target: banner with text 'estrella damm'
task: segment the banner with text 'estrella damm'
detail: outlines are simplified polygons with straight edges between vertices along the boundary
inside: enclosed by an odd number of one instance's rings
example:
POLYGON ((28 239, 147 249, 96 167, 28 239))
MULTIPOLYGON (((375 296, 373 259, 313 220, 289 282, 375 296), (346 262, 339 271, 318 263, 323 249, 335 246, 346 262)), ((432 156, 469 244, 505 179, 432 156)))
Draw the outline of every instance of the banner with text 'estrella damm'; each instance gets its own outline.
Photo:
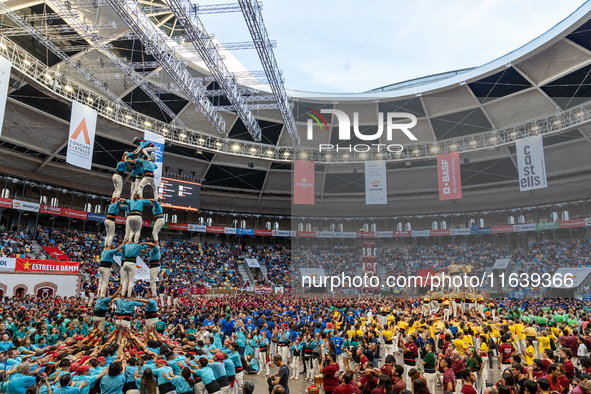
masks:
POLYGON ((307 205, 314 205, 314 162, 310 161, 296 161, 294 163, 294 204, 307 205))

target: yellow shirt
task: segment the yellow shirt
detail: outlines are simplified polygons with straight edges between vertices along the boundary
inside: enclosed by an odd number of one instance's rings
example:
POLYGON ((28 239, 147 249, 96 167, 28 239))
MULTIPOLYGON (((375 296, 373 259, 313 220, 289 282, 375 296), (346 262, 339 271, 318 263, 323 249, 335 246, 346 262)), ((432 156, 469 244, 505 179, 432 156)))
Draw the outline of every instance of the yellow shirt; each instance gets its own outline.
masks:
POLYGON ((532 345, 529 345, 525 351, 531 354, 531 356, 528 356, 527 353, 524 353, 524 357, 527 365, 529 365, 533 364, 534 357, 535 355, 535 351, 532 345))
POLYGON ((394 333, 392 331, 386 330, 382 332, 383 337, 388 341, 391 341, 394 335, 394 333))
POLYGON ((455 339, 454 346, 455 344, 456 349, 460 354, 462 357, 465 353, 466 348, 466 344, 463 340, 459 339, 455 339))
POLYGON ((515 330, 515 334, 516 334, 518 339, 520 340, 525 339, 526 335, 523 335, 524 325, 522 324, 514 324, 515 330))
POLYGON ((532 327, 526 327, 522 332, 524 338, 523 338, 524 340, 526 336, 536 337, 537 335, 537 334, 536 330, 532 327))
POLYGON ((406 332, 408 328, 409 324, 405 321, 402 320, 398 322, 398 327, 402 330, 406 332))
POLYGON ((480 340, 481 344, 480 349, 481 352, 487 352, 490 350, 489 345, 489 338, 487 334, 481 334, 480 336, 480 340))
POLYGON ((464 335, 463 340, 469 348, 474 346, 473 341, 473 339, 471 335, 464 335))
POLYGON ((494 338, 498 338, 500 337, 500 333, 499 328, 494 325, 491 325, 492 331, 491 336, 494 338))
POLYGON ((541 336, 537 339, 539 340, 539 345, 540 353, 543 353, 546 349, 550 349, 551 347, 550 342, 550 338, 546 336, 541 336))

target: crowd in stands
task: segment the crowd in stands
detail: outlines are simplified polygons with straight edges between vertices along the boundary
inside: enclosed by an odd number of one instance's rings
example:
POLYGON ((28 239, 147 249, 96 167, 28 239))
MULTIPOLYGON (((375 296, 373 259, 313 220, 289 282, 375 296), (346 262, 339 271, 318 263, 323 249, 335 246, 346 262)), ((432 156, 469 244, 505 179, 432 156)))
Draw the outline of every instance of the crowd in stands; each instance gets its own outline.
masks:
POLYGON ((6 231, 5 225, 0 225, 0 257, 29 257, 33 252, 33 246, 30 237, 30 232, 28 228, 24 227, 18 228, 14 227, 11 231, 6 231))

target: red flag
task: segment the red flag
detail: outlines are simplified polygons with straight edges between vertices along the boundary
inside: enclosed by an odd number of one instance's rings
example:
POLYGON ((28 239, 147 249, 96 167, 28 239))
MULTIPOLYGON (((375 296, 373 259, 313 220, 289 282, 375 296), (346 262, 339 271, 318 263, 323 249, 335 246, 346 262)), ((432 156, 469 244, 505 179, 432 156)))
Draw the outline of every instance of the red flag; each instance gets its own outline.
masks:
POLYGON ((294 204, 307 205, 314 205, 314 162, 308 161, 296 161, 294 163, 294 204))
POLYGON ((462 199, 462 197, 460 166, 460 159, 459 152, 454 152, 437 155, 438 182, 439 190, 439 201, 457 199, 462 199))
POLYGON ((68 261, 70 260, 67 255, 66 255, 57 247, 47 246, 43 246, 43 249, 50 255, 54 258, 58 259, 59 260, 68 261))

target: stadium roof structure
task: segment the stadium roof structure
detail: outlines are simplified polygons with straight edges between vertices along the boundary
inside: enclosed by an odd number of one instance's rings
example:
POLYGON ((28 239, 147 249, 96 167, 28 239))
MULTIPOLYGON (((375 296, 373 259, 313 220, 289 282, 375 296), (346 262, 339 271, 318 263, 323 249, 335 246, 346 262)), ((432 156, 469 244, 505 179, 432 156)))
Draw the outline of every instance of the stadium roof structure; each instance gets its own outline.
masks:
MULTIPOLYGON (((435 213, 479 209, 484 205, 499 209, 588 197, 591 168, 591 2, 587 2, 567 18, 526 45, 485 65, 387 85, 367 92, 340 94, 295 91, 285 87, 272 51, 275 44, 265 31, 260 4, 251 0, 201 7, 177 0, 9 0, 0 4, 4 19, 0 34, 0 54, 13 62, 6 116, 0 140, 0 170, 18 169, 23 176, 66 178, 78 184, 110 189, 113 169, 133 137, 149 130, 167 137, 164 162, 166 174, 178 173, 203 182, 202 204, 210 209, 234 209, 237 203, 247 211, 288 212, 291 190, 291 163, 295 159, 316 161, 316 192, 323 204, 344 205, 363 194, 363 160, 387 160, 391 213, 435 213), (361 133, 374 134, 378 126, 378 113, 409 112, 418 118, 412 131, 419 141, 396 141, 405 146, 403 152, 333 153, 318 152, 318 143, 338 143, 335 116, 325 116, 328 131, 313 125, 315 140, 307 141, 308 110, 335 109, 350 114, 357 111, 361 133), (66 140, 72 100, 84 102, 99 111, 93 171, 71 167, 65 163, 66 140), (549 188, 519 194, 514 143, 520 137, 543 134, 549 182, 549 188), (436 154, 459 150, 463 161, 461 168, 465 199, 460 209, 455 203, 437 201, 436 154), (198 16, 210 12, 242 12, 252 35, 241 43, 219 43, 198 16), (232 50, 258 50, 262 71, 247 70, 232 54, 232 50)), ((385 135, 377 142, 386 144, 385 135)))

